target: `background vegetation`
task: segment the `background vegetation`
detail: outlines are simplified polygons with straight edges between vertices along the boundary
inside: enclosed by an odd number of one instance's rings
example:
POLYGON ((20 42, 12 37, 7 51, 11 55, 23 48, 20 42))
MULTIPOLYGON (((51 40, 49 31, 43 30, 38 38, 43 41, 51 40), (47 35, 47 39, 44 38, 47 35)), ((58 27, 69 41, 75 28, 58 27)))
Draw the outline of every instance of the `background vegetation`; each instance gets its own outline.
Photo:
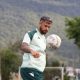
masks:
POLYGON ((7 48, 0 50, 1 62, 1 76, 2 80, 9 80, 11 76, 10 73, 16 72, 17 73, 18 73, 19 67, 21 64, 21 56, 18 54, 19 50, 18 51, 19 47, 17 47, 19 44, 18 45, 16 44, 17 42, 13 45, 9 45, 7 48))
POLYGON ((70 21, 70 19, 66 19, 66 23, 67 29, 66 30, 68 39, 69 38, 70 39, 74 39, 74 43, 79 47, 80 47, 80 17, 74 17, 76 18, 72 18, 70 21))

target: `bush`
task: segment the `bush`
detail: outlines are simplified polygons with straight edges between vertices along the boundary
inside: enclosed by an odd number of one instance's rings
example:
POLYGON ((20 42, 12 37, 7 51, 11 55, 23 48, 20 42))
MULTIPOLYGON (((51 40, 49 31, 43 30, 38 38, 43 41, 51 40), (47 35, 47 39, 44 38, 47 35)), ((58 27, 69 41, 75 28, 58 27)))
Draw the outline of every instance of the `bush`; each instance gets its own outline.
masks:
MULTIPOLYGON (((12 50, 12 46, 13 46, 12 44, 10 48, 10 45, 8 48, 1 50, 0 49, 1 61, 1 74, 2 80, 9 80, 10 76, 10 72, 18 72, 18 69, 21 63, 21 58, 19 54, 18 56, 18 52, 19 51, 13 50, 17 48, 13 48, 12 50)), ((15 43, 15 45, 16 45, 16 44, 15 43)))

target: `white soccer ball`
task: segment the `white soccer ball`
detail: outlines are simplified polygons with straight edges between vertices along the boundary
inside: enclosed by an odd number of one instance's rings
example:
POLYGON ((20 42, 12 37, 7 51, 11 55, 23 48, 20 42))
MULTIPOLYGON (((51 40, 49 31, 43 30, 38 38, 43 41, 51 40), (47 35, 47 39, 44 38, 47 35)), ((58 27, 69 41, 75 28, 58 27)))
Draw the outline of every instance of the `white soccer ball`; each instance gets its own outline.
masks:
POLYGON ((54 34, 52 34, 48 36, 47 39, 47 46, 54 48, 59 48, 61 44, 61 39, 58 35, 54 34))

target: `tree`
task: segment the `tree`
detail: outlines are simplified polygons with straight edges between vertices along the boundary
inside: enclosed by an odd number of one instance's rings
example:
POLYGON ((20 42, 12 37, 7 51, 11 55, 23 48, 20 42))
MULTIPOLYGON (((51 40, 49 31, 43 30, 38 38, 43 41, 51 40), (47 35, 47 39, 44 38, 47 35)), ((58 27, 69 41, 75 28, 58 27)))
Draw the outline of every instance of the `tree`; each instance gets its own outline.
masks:
POLYGON ((18 69, 21 63, 21 56, 18 54, 18 50, 17 49, 19 49, 19 47, 17 46, 17 44, 15 43, 13 45, 11 45, 11 47, 10 46, 8 48, 0 50, 0 55, 1 55, 1 77, 2 77, 2 80, 9 80, 10 79, 10 72, 18 72, 18 69), (16 50, 15 50, 16 49, 16 50))
POLYGON ((53 60, 52 65, 54 67, 59 67, 60 66, 60 62, 57 60, 53 60))
POLYGON ((80 17, 76 17, 72 19, 69 19, 67 17, 65 22, 67 27, 66 29, 67 35, 67 37, 70 39, 74 39, 74 43, 80 48, 80 17))

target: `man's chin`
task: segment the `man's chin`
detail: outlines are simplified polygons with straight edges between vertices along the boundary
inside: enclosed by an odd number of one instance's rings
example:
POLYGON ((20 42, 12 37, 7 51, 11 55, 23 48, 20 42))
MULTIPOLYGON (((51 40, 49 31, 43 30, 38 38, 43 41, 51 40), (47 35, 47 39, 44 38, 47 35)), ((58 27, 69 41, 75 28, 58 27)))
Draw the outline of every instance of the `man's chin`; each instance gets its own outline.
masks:
POLYGON ((41 34, 45 35, 47 32, 48 31, 40 31, 41 34))
POLYGON ((45 35, 47 32, 42 32, 41 34, 45 35))

